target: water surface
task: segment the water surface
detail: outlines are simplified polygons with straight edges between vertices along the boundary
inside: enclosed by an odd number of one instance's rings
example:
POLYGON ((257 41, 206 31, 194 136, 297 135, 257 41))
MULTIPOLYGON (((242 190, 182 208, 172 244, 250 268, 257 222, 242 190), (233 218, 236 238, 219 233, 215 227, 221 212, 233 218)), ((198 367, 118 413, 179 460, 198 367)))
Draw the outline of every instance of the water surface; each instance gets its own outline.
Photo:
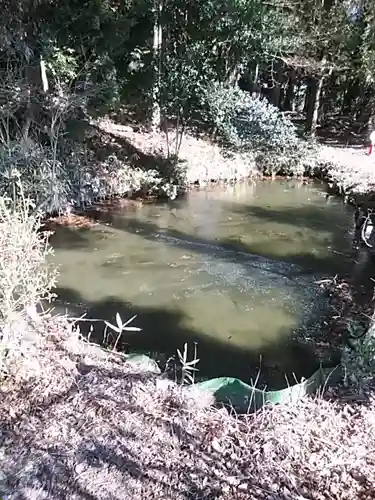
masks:
MULTIPOLYGON (((324 313, 326 302, 322 299, 316 280, 349 270, 351 259, 351 210, 338 199, 326 198, 322 185, 292 181, 274 182, 269 181, 190 192, 184 199, 162 204, 148 204, 140 205, 121 203, 115 208, 102 214, 102 223, 92 229, 62 229, 51 239, 56 251, 54 261, 60 265, 59 295, 62 303, 81 304, 90 317, 112 320, 118 311, 124 320, 137 313, 134 325, 142 328, 141 332, 133 333, 122 339, 122 348, 172 353, 186 342, 191 346, 197 342, 200 373, 207 376, 230 375, 250 379, 261 369, 265 381, 272 387, 284 385, 284 371, 289 377, 309 376, 316 365, 316 360, 291 338, 296 331, 312 334, 318 316, 324 313)), ((102 324, 96 323, 95 336, 102 335, 102 324)))

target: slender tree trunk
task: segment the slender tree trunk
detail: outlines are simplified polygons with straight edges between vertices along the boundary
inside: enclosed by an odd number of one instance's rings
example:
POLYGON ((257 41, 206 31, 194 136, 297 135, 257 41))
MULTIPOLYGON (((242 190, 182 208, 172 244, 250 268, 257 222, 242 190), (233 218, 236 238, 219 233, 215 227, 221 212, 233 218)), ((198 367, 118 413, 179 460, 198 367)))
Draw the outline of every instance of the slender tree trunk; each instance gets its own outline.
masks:
POLYGON ((342 107, 342 110, 341 110, 343 114, 350 114, 352 110, 353 106, 353 103, 358 95, 358 91, 359 81, 354 81, 356 82, 351 83, 347 88, 344 95, 342 107))
POLYGON ((154 4, 153 8, 154 16, 153 43, 153 54, 154 76, 154 82, 152 92, 152 116, 151 121, 153 130, 156 130, 160 128, 161 120, 160 97, 161 69, 162 32, 162 23, 161 19, 162 15, 162 0, 154 0, 154 4))
POLYGON ((227 78, 227 82, 231 87, 235 87, 237 84, 240 77, 240 73, 238 65, 236 65, 229 73, 228 77, 227 78))
POLYGON ((41 55, 37 55, 33 61, 25 67, 25 76, 28 84, 26 105, 24 113, 24 120, 22 128, 22 138, 27 141, 32 124, 38 122, 40 112, 42 105, 41 101, 47 92, 49 87, 48 82, 45 63, 41 55))
POLYGON ((324 116, 323 117, 323 121, 329 115, 338 111, 336 104, 338 101, 338 87, 336 82, 337 78, 337 74, 333 74, 325 86, 325 88, 322 97, 322 107, 324 108, 323 112, 324 116))
POLYGON ((44 93, 48 92, 49 88, 49 85, 47 76, 46 65, 44 60, 42 56, 40 58, 40 72, 42 85, 43 91, 44 93))
POLYGON ((319 105, 319 100, 317 103, 317 95, 318 83, 316 78, 310 78, 308 85, 308 90, 306 98, 305 108, 307 116, 306 117, 305 131, 309 134, 314 135, 314 126, 313 122, 314 120, 314 116, 316 113, 316 106, 319 105))
POLYGON ((259 65, 257 62, 254 74, 253 81, 256 84, 258 84, 259 74, 259 65))
POLYGON ((324 80, 323 74, 316 83, 315 86, 315 95, 313 98, 313 102, 311 118, 308 122, 309 130, 310 133, 313 137, 316 133, 316 129, 318 125, 319 112, 320 106, 320 100, 322 93, 323 86, 324 80))
POLYGON ((306 115, 308 112, 310 107, 310 103, 314 92, 314 81, 312 78, 308 78, 306 86, 305 98, 303 107, 303 111, 306 115))
MULTIPOLYGON (((323 57, 321 63, 322 68, 321 75, 317 78, 313 78, 311 82, 311 92, 307 115, 306 124, 306 132, 310 134, 311 136, 315 136, 318 123, 322 92, 325 78, 325 64, 327 58, 323 57)), ((332 72, 330 69, 329 76, 330 76, 332 72)))
POLYGON ((283 109, 286 111, 295 111, 296 106, 295 105, 295 86, 294 77, 293 75, 289 78, 285 94, 285 97, 283 105, 283 109))
POLYGON ((271 100, 272 104, 276 107, 279 107, 280 105, 281 89, 279 84, 275 83, 273 89, 272 87, 271 96, 271 100))

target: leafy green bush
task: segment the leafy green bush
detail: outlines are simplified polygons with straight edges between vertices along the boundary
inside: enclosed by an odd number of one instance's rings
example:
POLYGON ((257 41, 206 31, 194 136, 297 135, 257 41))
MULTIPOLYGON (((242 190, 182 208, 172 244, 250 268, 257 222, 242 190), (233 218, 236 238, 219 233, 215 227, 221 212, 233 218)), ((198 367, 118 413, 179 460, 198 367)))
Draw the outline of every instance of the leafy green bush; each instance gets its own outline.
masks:
POLYGON ((255 99, 249 94, 237 88, 215 83, 205 90, 204 97, 207 105, 208 119, 214 126, 218 135, 222 141, 230 147, 243 151, 268 150, 279 152, 298 149, 301 145, 301 141, 297 135, 295 127, 290 120, 283 115, 279 110, 265 99, 255 99))
POLYGON ((217 83, 213 83, 203 91, 203 101, 205 112, 204 120, 214 131, 216 137, 226 148, 244 153, 253 153, 257 159, 257 163, 264 173, 302 174, 306 171, 311 170, 314 165, 312 158, 313 148, 299 136, 293 123, 274 106, 265 99, 254 98, 249 94, 237 88, 217 83))

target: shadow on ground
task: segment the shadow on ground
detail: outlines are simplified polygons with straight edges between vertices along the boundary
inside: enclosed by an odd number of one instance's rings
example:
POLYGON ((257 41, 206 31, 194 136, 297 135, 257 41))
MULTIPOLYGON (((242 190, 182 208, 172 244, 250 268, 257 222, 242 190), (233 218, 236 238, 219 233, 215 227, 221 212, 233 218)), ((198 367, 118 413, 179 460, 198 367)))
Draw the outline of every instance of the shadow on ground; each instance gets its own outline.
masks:
POLYGON ((11 426, 3 427, 2 436, 6 443, 6 457, 2 462, 2 481, 0 485, 0 494, 11 500, 49 499, 96 500, 117 500, 128 499, 141 500, 170 498, 184 500, 209 497, 212 492, 218 493, 221 489, 210 483, 215 482, 215 473, 204 471, 214 458, 214 452, 206 445, 210 425, 192 425, 187 429, 191 416, 194 424, 195 412, 191 414, 184 398, 155 392, 155 377, 151 374, 125 371, 113 364, 108 368, 101 366, 81 365, 81 374, 72 385, 72 390, 62 393, 56 398, 34 408, 28 419, 14 420, 11 426), (204 485, 199 484, 205 475, 210 484, 204 485), (204 454, 202 446, 207 447, 204 454))
POLYGON ((298 407, 277 407, 250 417, 237 416, 230 418, 225 411, 203 408, 202 394, 198 404, 183 396, 178 388, 167 390, 158 387, 153 374, 127 371, 125 363, 80 363, 80 373, 72 382, 72 389, 44 405, 37 405, 32 411, 2 429, 4 455, 1 461, 2 481, 0 485, 0 494, 10 500, 52 499, 91 500, 165 500, 224 500, 243 499, 264 500, 265 487, 279 498, 310 497, 317 484, 322 485, 335 474, 327 466, 337 449, 344 455, 345 485, 336 480, 346 492, 350 484, 358 498, 371 498, 374 486, 373 476, 353 475, 353 482, 349 473, 358 461, 368 457, 366 472, 372 470, 371 451, 374 447, 373 434, 366 418, 356 422, 352 415, 362 413, 357 410, 340 414, 337 406, 322 400, 304 399, 298 407), (288 475, 279 476, 284 467, 288 467, 288 475), (305 458, 317 455, 320 460, 312 461, 305 458), (337 438, 336 448, 332 451, 333 437, 337 438), (353 425, 357 426, 357 432, 353 434, 353 425))
POLYGON ((318 128, 317 133, 318 138, 322 143, 337 147, 341 147, 344 148, 348 146, 362 148, 368 146, 367 128, 363 122, 354 122, 352 117, 341 115, 330 117, 323 126, 318 128))
POLYGON ((106 161, 111 155, 116 154, 117 158, 136 168, 140 168, 143 170, 157 170, 163 175, 167 175, 172 173, 170 164, 163 155, 156 152, 152 153, 146 153, 134 145, 125 137, 118 134, 103 130, 100 126, 92 125, 97 134, 92 140, 94 141, 93 148, 96 152, 97 161, 106 161), (101 138, 98 144, 98 138, 101 138))

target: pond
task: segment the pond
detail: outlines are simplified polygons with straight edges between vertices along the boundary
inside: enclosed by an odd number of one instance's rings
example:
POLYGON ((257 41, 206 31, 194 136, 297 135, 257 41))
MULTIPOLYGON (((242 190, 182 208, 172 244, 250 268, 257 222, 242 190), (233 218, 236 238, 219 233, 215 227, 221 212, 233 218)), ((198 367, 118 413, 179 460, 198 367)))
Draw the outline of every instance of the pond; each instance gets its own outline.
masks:
MULTIPOLYGON (((328 305, 321 293, 316 281, 349 271, 352 262, 351 247, 352 210, 339 199, 325 196, 323 184, 298 181, 264 181, 191 191, 182 199, 167 203, 143 204, 120 202, 101 212, 101 223, 89 229, 60 228, 51 240, 55 250, 54 262, 60 266, 57 311, 65 307, 76 313, 86 311, 88 317, 114 322, 117 311, 125 321, 136 314, 133 325, 141 328, 141 332, 130 332, 121 338, 121 348, 130 351, 154 352, 171 355, 187 341, 191 355, 196 342, 201 376, 236 376, 249 381, 260 372, 264 383, 270 388, 285 386, 285 376, 290 384, 302 376, 310 376, 318 361, 294 338, 312 334, 328 305)), ((95 322, 93 339, 99 341, 103 339, 103 323, 95 322)))

